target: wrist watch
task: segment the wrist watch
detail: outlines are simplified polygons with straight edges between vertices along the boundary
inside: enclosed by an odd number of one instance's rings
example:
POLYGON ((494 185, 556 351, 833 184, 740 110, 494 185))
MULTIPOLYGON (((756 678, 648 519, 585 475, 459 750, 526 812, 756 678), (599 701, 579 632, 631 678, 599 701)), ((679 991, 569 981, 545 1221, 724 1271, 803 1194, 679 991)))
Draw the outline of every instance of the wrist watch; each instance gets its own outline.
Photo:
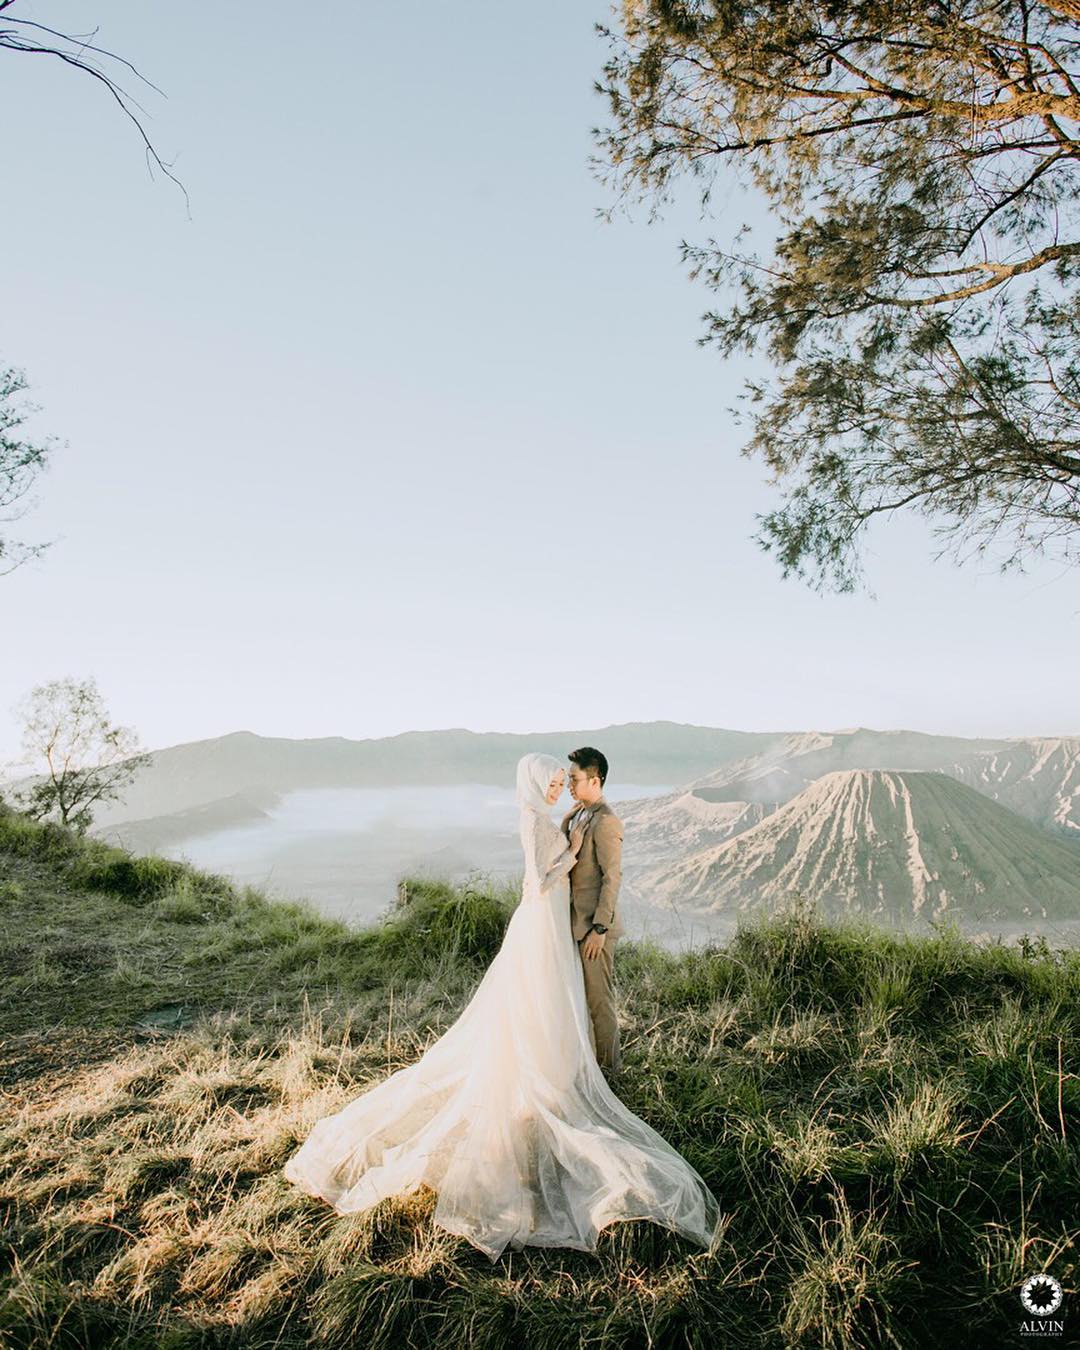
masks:
POLYGON ((601 935, 605 935, 608 930, 608 926, 593 922, 591 929, 601 935))

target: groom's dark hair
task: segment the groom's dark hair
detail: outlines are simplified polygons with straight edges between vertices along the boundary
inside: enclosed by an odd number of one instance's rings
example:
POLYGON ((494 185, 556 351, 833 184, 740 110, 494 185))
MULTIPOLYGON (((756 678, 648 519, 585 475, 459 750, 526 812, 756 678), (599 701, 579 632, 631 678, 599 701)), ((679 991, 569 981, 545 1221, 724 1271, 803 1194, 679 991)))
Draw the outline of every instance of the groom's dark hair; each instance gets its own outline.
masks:
POLYGON ((575 764, 590 776, 595 773, 599 778, 603 787, 608 773, 608 762, 603 753, 592 747, 585 746, 574 750, 568 756, 569 761, 575 764))

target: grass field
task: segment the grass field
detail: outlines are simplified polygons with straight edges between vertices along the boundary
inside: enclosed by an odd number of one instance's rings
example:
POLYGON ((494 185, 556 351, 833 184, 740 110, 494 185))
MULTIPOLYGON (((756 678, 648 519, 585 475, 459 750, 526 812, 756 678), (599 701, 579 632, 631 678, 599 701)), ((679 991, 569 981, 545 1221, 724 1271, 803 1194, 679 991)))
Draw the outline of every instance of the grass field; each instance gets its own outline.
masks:
POLYGON ((922 939, 821 922, 804 907, 742 927, 728 945, 675 956, 651 945, 620 942, 617 963, 626 1071, 619 1093, 698 1167, 731 1217, 720 1250, 709 1256, 647 1222, 612 1226, 595 1255, 543 1250, 508 1253, 495 1265, 464 1241, 431 1226, 434 1196, 426 1190, 347 1218, 292 1188, 279 1169, 316 1120, 422 1052, 455 1018, 500 942, 514 894, 417 882, 383 922, 361 933, 178 863, 131 855, 0 808, 0 1345, 215 1347, 547 1347, 1000 1346, 1017 1344, 1022 1278, 1046 1270, 1065 1285, 1065 1342, 1079 1330, 1077 1247, 1080 1229, 1080 953, 1032 941, 976 945, 948 928, 922 939))

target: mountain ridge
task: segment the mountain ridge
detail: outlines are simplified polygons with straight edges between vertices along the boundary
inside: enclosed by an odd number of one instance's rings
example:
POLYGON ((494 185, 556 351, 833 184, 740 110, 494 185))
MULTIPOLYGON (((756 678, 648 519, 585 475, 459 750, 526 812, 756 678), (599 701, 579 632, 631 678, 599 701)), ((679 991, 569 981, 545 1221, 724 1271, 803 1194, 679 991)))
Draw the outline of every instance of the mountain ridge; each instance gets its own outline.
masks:
POLYGON ((691 791, 709 801, 786 802, 826 773, 843 768, 938 771, 947 773, 1038 824, 1061 834, 1080 833, 1080 737, 1059 736, 972 741, 965 738, 929 737, 926 733, 878 732, 861 727, 854 732, 794 733, 756 755, 724 765, 691 785, 691 791))
MULTIPOLYGON (((579 744, 599 744, 611 761, 613 780, 644 785, 684 783, 731 759, 768 747, 783 733, 750 732, 662 721, 613 724, 606 727, 530 733, 474 732, 464 729, 401 732, 391 737, 352 740, 342 737, 305 738, 265 737, 244 730, 151 751, 151 763, 140 770, 120 801, 101 803, 95 813, 95 828, 163 817, 249 792, 266 791, 281 795, 300 788, 396 786, 444 786, 474 783, 512 787, 517 759, 528 751, 547 751, 562 759, 579 744)), ((35 780, 32 775, 10 786, 21 787, 35 780)))
POLYGON ((1037 917, 1080 918, 1080 846, 1060 839, 989 797, 943 772, 856 769, 828 772, 754 826, 715 847, 700 850, 681 862, 668 862, 641 875, 640 887, 662 902, 682 904, 714 912, 770 909, 797 891, 821 903, 826 913, 852 913, 903 922, 961 912, 965 918, 1002 919, 1037 917))

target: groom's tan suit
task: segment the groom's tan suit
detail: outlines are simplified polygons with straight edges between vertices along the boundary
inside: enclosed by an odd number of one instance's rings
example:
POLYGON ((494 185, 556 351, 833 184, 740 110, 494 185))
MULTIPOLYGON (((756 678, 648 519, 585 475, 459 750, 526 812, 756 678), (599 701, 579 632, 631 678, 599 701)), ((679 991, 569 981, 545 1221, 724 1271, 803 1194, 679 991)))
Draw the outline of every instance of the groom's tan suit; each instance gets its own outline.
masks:
POLYGON ((621 1060, 613 974, 613 950, 616 939, 624 932, 616 905, 621 876, 622 822, 602 797, 589 807, 574 807, 562 821, 562 832, 569 838, 579 812, 586 816, 585 832, 576 863, 569 873, 572 929, 582 962, 587 1000, 598 1062, 606 1069, 619 1070, 621 1060), (599 957, 587 959, 581 954, 581 945, 594 922, 608 927, 599 957))

